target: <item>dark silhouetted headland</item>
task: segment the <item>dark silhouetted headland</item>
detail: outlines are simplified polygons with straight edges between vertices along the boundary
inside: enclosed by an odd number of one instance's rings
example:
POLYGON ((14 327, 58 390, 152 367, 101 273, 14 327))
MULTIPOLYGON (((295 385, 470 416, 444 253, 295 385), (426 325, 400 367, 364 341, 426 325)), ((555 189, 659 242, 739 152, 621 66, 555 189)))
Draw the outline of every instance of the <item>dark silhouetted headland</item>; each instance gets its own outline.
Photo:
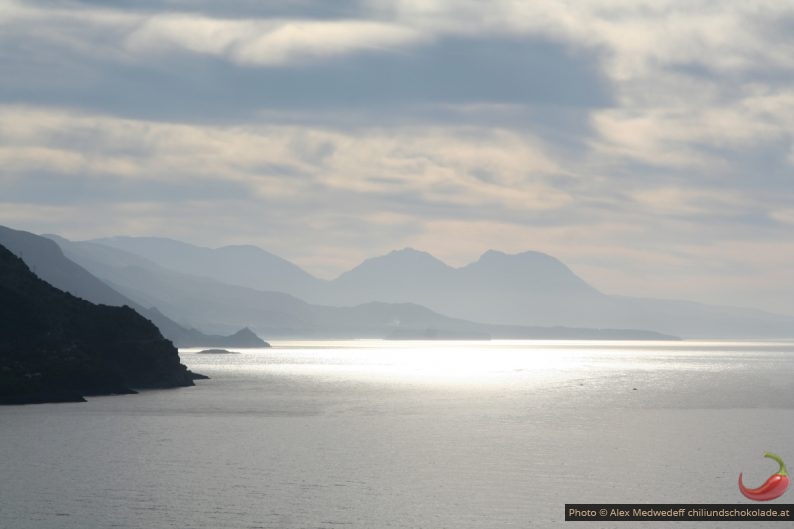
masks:
POLYGON ((156 326, 129 307, 114 307, 90 303, 55 288, 34 275, 21 259, 0 245, 0 404, 16 404, 83 400, 83 396, 133 393, 135 389, 192 386, 194 379, 203 377, 191 372, 181 363, 176 348, 162 336, 156 326))

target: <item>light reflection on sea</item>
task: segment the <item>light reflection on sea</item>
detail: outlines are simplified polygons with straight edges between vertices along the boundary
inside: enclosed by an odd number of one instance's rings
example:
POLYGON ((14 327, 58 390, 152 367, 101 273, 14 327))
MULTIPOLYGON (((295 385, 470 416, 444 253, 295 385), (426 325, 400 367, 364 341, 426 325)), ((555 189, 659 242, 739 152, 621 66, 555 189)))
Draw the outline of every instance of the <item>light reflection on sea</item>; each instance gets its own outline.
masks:
MULTIPOLYGON (((783 342, 388 342, 364 340, 327 342, 275 342, 273 349, 241 350, 235 355, 204 355, 185 349, 181 357, 192 369, 213 377, 193 388, 146 392, 133 396, 92 398, 86 403, 0 408, 0 527, 19 528, 300 528, 309 527, 402 528, 563 527, 564 502, 732 503, 745 501, 735 485, 740 470, 748 484, 760 483, 777 469, 761 456, 768 449, 794 461, 794 344, 783 342)), ((698 527, 717 527, 721 524, 698 523, 698 527)))

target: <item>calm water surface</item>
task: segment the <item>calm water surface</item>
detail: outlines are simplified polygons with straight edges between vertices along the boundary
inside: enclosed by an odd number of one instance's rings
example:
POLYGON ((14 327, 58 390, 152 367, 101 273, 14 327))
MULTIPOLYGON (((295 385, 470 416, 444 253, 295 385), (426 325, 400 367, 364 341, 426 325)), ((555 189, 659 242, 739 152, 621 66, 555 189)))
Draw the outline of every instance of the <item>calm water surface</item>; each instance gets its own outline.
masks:
MULTIPOLYGON (((455 528, 610 527, 601 523, 563 522, 565 502, 744 503, 735 483, 741 470, 748 485, 761 484, 778 467, 761 456, 767 450, 794 461, 794 344, 778 342, 423 342, 277 342, 272 349, 249 350, 237 355, 201 355, 186 349, 181 356, 190 368, 213 377, 193 388, 146 392, 133 396, 91 398, 88 403, 0 407, 0 528, 95 528, 455 528)), ((655 522, 646 527, 717 527, 721 524, 655 522)), ((645 527, 631 521, 613 527, 645 527)), ((794 503, 792 491, 778 501, 794 503)))

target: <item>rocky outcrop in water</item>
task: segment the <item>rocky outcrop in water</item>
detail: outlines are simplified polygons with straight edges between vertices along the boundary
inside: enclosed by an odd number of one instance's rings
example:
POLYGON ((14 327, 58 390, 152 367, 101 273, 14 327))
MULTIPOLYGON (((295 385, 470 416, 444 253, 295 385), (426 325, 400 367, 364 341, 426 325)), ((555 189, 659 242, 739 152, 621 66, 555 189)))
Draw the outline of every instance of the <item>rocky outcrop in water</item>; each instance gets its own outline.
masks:
POLYGON ((211 349, 207 349, 197 352, 197 354, 218 355, 229 355, 240 354, 237 352, 235 352, 224 349, 213 348, 211 349))
POLYGON ((16 404, 83 400, 83 396, 134 393, 134 389, 192 386, 194 379, 203 377, 190 372, 180 361, 176 347, 164 338, 153 324, 130 308, 96 305, 54 288, 34 275, 22 260, 0 245, 0 404, 16 404))

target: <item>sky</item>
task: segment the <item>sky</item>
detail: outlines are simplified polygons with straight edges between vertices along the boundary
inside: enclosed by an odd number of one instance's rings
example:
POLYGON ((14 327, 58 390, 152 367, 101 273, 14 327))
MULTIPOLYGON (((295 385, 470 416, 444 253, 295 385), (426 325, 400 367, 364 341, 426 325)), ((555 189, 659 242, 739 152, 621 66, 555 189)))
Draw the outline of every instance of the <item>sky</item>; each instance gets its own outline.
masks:
POLYGON ((426 251, 456 267, 475 260, 488 248, 513 253, 532 249, 555 255, 591 284, 607 293, 752 307, 794 315, 794 4, 777 0, 488 0, 232 0, 0 1, 0 225, 79 240, 116 235, 158 235, 207 246, 252 243, 292 261, 319 277, 331 278, 373 256, 408 246, 426 251))

